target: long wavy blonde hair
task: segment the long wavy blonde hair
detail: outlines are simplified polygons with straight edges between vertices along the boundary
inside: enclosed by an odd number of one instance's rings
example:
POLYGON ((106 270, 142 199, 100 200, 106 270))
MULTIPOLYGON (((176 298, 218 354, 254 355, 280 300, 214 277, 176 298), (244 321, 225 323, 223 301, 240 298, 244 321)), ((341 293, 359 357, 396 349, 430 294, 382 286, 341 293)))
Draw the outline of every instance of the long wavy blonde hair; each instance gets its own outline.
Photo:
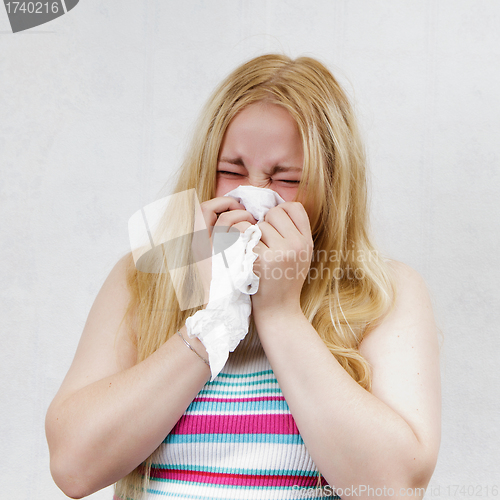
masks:
MULTIPOLYGON (((355 381, 367 390, 371 389, 370 367, 358 350, 361 340, 386 314, 394 302, 395 291, 389 267, 372 245, 368 230, 366 167, 365 156, 352 108, 345 93, 331 73, 317 60, 307 57, 292 59, 283 55, 265 55, 253 59, 236 69, 217 88, 203 111, 186 158, 181 167, 174 193, 195 189, 201 203, 215 196, 217 163, 222 140, 227 127, 237 113, 252 103, 264 101, 284 107, 296 121, 303 142, 304 162, 298 197, 304 200, 314 200, 314 210, 310 217, 314 246, 312 263, 301 293, 301 305, 303 312, 333 355, 355 381)), ((131 262, 128 283, 132 299, 128 310, 133 315, 137 338, 138 363, 148 357, 173 335, 201 306, 185 310, 180 309, 173 284, 168 272, 147 273, 138 271, 131 262)), ((122 498, 137 498, 145 488, 154 453, 147 461, 117 484, 116 493, 122 498)), ((188 216, 183 223, 189 225, 188 216)))

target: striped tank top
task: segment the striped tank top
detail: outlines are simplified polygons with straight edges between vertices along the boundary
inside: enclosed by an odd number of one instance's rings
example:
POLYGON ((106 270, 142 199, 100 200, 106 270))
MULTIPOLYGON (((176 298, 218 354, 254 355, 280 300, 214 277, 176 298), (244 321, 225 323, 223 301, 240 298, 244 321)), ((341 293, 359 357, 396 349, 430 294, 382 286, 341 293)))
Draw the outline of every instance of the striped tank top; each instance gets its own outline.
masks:
MULTIPOLYGON (((328 488, 318 488, 318 471, 306 448, 256 333, 252 330, 230 356, 224 368, 212 382, 207 382, 161 445, 151 470, 147 499, 159 499, 167 497, 188 500, 201 500, 242 499, 246 500, 303 499, 325 498, 328 488)), ((322 486, 327 484, 322 477, 322 486)))

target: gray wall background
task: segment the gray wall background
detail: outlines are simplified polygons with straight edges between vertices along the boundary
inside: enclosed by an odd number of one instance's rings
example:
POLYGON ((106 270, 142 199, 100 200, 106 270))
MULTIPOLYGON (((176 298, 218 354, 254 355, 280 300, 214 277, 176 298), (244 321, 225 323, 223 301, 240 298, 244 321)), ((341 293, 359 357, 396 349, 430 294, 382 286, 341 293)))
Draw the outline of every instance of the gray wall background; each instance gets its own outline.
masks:
MULTIPOLYGON (((82 0, 69 14, 25 33, 11 34, 5 12, 0 8, 0 226, 1 325, 0 486, 1 498, 51 500, 66 498, 51 481, 43 424, 45 412, 67 371, 92 302, 115 261, 128 250, 127 218, 153 200, 178 166, 198 112, 214 86, 239 63, 264 52, 279 51, 292 56, 313 55, 327 64, 345 85, 356 104, 371 166, 373 221, 381 251, 416 268, 426 280, 433 297, 437 321, 442 333, 443 431, 440 458, 426 498, 475 498, 493 496, 491 487, 500 485, 498 464, 500 456, 498 360, 499 354, 499 226, 500 2, 488 0, 392 0, 242 1, 82 0)), ((111 499, 109 487, 90 498, 111 499)))

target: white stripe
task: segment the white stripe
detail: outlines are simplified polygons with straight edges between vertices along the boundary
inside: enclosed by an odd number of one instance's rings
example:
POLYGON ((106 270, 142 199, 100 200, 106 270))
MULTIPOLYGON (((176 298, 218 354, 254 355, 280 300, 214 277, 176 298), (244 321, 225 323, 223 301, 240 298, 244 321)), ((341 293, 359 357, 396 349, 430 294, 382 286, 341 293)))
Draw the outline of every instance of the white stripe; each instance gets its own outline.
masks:
POLYGON ((296 444, 260 443, 224 443, 211 442, 207 443, 174 443, 162 444, 163 448, 159 462, 160 465, 188 465, 204 467, 214 467, 250 469, 294 470, 309 471, 315 470, 315 466, 305 446, 296 444))
POLYGON ((250 377, 243 379, 216 379, 216 381, 207 383, 211 385, 205 387, 210 388, 208 387, 213 386, 218 388, 233 387, 244 387, 246 388, 256 386, 254 387, 267 386, 278 387, 277 378, 267 375, 263 376, 250 377))
POLYGON ((215 415, 213 411, 212 412, 200 410, 196 411, 186 411, 183 415, 198 415, 213 416, 215 417, 221 415, 242 415, 240 416, 248 415, 271 414, 289 415, 292 413, 288 410, 257 410, 253 411, 244 409, 246 410, 234 411, 218 411, 215 415))

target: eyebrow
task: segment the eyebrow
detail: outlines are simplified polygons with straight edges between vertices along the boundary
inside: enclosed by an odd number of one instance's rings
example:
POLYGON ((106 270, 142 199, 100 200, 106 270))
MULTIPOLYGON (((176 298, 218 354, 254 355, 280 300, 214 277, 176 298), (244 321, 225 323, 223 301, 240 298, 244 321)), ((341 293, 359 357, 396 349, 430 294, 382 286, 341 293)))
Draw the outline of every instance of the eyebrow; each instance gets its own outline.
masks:
MULTIPOLYGON (((270 170, 270 175, 272 175, 283 172, 302 172, 302 167, 290 166, 284 166, 276 165, 270 170)), ((244 164, 241 158, 236 158, 220 157, 218 161, 219 161, 235 165, 244 167, 244 164)))

